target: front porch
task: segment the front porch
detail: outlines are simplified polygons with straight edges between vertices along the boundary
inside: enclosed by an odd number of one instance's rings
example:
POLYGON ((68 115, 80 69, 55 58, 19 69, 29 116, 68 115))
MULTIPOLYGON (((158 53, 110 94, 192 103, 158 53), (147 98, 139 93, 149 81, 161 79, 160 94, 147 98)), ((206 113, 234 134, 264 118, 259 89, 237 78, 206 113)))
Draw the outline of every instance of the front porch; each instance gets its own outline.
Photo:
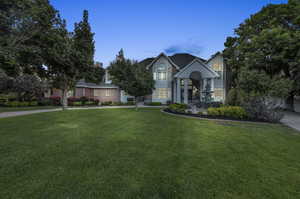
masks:
POLYGON ((214 91, 215 79, 220 76, 216 72, 212 70, 207 66, 200 60, 197 59, 187 66, 174 76, 174 80, 172 84, 173 94, 172 98, 174 103, 182 103, 186 104, 197 103, 203 102, 204 92, 207 92, 207 87, 212 94, 214 91))

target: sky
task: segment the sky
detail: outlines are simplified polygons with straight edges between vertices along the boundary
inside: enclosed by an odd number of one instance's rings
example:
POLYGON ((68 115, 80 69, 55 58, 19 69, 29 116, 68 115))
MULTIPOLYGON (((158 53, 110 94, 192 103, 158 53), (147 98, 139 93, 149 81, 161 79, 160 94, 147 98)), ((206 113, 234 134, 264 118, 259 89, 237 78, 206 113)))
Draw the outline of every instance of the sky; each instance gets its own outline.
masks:
POLYGON ((227 37, 234 35, 234 29, 252 14, 256 13, 264 6, 271 3, 275 4, 288 2, 285 0, 77 0, 73 1, 69 0, 50 0, 51 4, 58 10, 63 18, 67 20, 68 27, 69 31, 73 31, 75 22, 79 22, 82 18, 84 8, 89 11, 89 19, 92 29, 95 34, 95 60, 104 63, 104 67, 108 66, 110 62, 114 60, 117 53, 122 47, 126 58, 141 60, 148 57, 154 57, 163 52, 169 55, 177 53, 189 53, 207 59, 218 51, 222 51, 227 37))

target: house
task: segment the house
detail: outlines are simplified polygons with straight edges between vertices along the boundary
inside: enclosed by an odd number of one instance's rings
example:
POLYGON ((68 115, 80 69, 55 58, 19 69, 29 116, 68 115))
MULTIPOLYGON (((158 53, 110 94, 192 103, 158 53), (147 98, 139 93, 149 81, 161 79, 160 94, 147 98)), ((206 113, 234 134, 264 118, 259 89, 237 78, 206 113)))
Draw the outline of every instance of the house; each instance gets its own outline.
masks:
MULTIPOLYGON (((176 54, 169 56, 163 53, 154 58, 148 58, 139 62, 152 72, 155 83, 155 88, 152 94, 144 97, 144 102, 161 102, 162 104, 173 103, 183 103, 187 104, 194 103, 198 103, 203 100, 204 92, 207 88, 210 89, 213 101, 224 102, 226 95, 226 69, 222 54, 218 52, 208 60, 203 59, 186 53, 176 54)), ((120 90, 117 86, 113 85, 108 71, 106 70, 105 76, 100 84, 88 83, 83 80, 79 81, 76 85, 76 89, 68 94, 69 96, 94 98, 99 99, 100 102, 105 102, 109 101, 114 102, 126 102, 133 99, 132 97, 127 95, 124 91, 120 90)), ((52 90, 51 96, 60 96, 60 90, 52 90)))
POLYGON ((213 101, 224 102, 226 97, 226 69, 223 58, 222 53, 217 53, 208 60, 207 61, 201 58, 185 53, 168 56, 163 53, 154 58, 149 58, 140 62, 146 65, 148 69, 152 71, 155 82, 155 88, 151 96, 147 96, 145 101, 160 102, 164 104, 169 102, 190 104, 191 103, 197 103, 203 100, 204 92, 207 87, 207 84, 211 92, 213 101))

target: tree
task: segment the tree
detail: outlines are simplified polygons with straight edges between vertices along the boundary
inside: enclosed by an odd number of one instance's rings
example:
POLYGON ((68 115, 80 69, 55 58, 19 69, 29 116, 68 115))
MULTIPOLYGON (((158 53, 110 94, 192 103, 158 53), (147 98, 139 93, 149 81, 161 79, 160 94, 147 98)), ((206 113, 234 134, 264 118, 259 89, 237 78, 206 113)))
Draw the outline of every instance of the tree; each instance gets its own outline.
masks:
POLYGON ((137 106, 138 98, 147 95, 152 94, 152 92, 154 88, 154 81, 151 73, 147 70, 145 66, 142 65, 135 61, 132 61, 128 59, 125 59, 123 54, 123 50, 121 50, 117 56, 116 60, 110 64, 109 68, 109 72, 111 76, 113 84, 117 85, 118 86, 123 90, 130 95, 135 97, 136 104, 136 108, 137 110, 137 106))
POLYGON ((49 37, 47 46, 50 46, 46 51, 45 57, 47 57, 47 71, 49 75, 54 87, 62 90, 62 105, 64 109, 67 107, 67 92, 75 87, 77 81, 88 76, 88 78, 96 80, 102 79, 96 75, 104 74, 100 72, 104 69, 94 67, 93 57, 94 55, 94 48, 93 33, 89 32, 91 31, 88 21, 87 10, 84 13, 83 19, 80 23, 75 25, 75 33, 69 33, 66 28, 66 22, 61 19, 59 15, 57 17, 56 23, 49 37))
POLYGON ((42 54, 45 36, 47 32, 51 29, 56 15, 56 10, 50 5, 48 0, 1 0, 0 5, 0 67, 5 71, 8 76, 16 77, 21 74, 27 73, 32 74, 38 74, 41 76, 45 76, 45 69, 43 66, 44 63, 42 54))
POLYGON ((24 74, 25 75, 18 76, 13 82, 13 89, 10 91, 18 93, 17 94, 19 102, 20 101, 31 101, 34 99, 38 99, 40 100, 43 96, 47 89, 47 85, 45 81, 43 81, 38 77, 34 75, 24 74))
POLYGON ((293 83, 286 97, 291 110, 293 110, 293 99, 295 95, 300 93, 300 19, 299 15, 300 11, 300 0, 291 0, 286 4, 272 5, 272 4, 265 7, 260 11, 248 19, 235 30, 236 36, 234 37, 228 37, 225 44, 226 48, 224 52, 225 61, 231 73, 231 78, 230 85, 233 87, 238 87, 239 77, 240 70, 253 70, 268 76, 273 82, 275 75, 277 80, 289 80, 293 83))

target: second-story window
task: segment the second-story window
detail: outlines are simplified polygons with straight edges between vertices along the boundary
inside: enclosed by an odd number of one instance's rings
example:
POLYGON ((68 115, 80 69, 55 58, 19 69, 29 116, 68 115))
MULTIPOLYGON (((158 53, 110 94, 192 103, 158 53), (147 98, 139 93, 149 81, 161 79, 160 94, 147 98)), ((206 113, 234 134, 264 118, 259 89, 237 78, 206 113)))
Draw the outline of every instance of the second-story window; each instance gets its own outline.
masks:
POLYGON ((158 80, 166 80, 166 72, 158 72, 158 80))

